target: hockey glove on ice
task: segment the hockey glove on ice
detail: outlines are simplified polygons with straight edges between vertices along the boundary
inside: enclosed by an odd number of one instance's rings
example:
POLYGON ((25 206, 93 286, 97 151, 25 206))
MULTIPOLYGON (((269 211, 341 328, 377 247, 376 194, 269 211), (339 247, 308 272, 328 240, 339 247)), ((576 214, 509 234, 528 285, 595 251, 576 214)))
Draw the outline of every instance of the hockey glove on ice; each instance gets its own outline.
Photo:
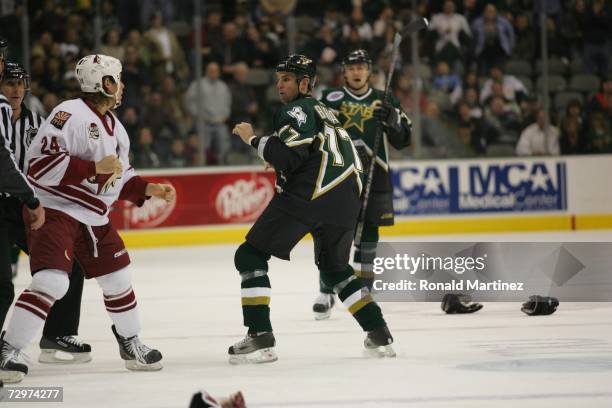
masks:
POLYGON ((473 313, 478 311, 478 310, 482 309, 483 305, 479 303, 475 302, 471 302, 471 298, 469 295, 459 294, 446 294, 443 298, 442 302, 441 307, 444 312, 448 314, 460 314, 473 313))
POLYGON ((559 304, 558 298, 536 295, 532 295, 527 302, 523 303, 521 311, 530 316, 545 315, 549 315, 555 312, 559 304))

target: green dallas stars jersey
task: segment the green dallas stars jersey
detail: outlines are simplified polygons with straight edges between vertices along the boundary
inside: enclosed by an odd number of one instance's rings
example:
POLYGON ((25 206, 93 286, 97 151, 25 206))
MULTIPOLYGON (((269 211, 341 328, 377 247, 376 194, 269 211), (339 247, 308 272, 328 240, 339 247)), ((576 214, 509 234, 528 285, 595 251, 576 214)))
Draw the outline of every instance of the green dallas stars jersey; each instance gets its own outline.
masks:
POLYGON ((277 174, 277 194, 270 205, 278 206, 296 217, 318 222, 354 227, 360 206, 359 196, 362 189, 360 175, 363 169, 356 150, 349 135, 342 127, 335 115, 324 105, 314 98, 309 96, 299 98, 281 107, 274 116, 273 125, 276 137, 263 138, 258 147, 258 152, 265 160, 273 165, 277 174))
MULTIPOLYGON (((382 102, 384 95, 383 91, 371 88, 364 94, 360 96, 355 95, 345 87, 325 89, 322 95, 321 102, 335 111, 339 113, 339 118, 342 125, 356 143, 360 140, 365 143, 368 153, 371 157, 378 124, 373 115, 375 106, 382 102)), ((397 149, 401 149, 409 144, 410 132, 404 134, 395 136, 384 133, 382 142, 377 153, 375 171, 372 187, 372 192, 387 193, 393 192, 389 175, 388 158, 388 143, 397 149)), ((410 129, 411 122, 401 108, 398 99, 390 95, 389 101, 399 112, 400 120, 404 122, 404 128, 410 129)))

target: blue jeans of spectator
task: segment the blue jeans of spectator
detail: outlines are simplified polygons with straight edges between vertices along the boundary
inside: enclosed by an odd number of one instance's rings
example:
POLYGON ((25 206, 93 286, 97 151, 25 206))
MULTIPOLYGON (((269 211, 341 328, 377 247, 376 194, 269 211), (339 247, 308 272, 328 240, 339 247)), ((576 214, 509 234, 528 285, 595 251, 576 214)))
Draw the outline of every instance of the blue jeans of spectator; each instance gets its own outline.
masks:
POLYGON ((218 159, 218 163, 222 164, 226 161, 226 156, 230 149, 230 134, 227 125, 223 123, 219 124, 208 122, 204 124, 204 129, 205 143, 204 148, 209 151, 213 152, 218 159))

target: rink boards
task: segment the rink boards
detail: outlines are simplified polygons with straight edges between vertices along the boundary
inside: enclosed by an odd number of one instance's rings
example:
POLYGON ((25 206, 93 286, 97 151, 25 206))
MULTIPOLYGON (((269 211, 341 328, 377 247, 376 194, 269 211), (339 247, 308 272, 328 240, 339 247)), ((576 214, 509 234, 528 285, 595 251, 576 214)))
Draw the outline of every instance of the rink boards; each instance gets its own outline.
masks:
MULTIPOLYGON (((587 230, 592 229, 612 229, 612 182, 608 176, 612 169, 612 155, 591 156, 463 160, 406 161, 392 163, 392 178, 394 187, 395 225, 382 230, 383 235, 394 236, 405 235, 587 230)), ((259 166, 243 167, 201 168, 142 172, 143 176, 154 181, 171 183, 177 188, 177 202, 169 206, 160 201, 149 200, 144 207, 139 208, 121 203, 111 214, 112 221, 120 229, 128 247, 143 247, 240 242, 251 223, 258 217, 274 194, 274 172, 266 172, 259 166)))

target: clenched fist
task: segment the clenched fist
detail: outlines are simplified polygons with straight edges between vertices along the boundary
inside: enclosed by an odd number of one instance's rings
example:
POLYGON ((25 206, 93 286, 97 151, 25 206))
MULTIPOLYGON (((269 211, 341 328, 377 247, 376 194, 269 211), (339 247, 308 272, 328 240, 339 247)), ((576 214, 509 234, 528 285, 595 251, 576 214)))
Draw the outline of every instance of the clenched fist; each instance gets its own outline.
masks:
POLYGON ((240 137, 244 143, 249 144, 251 139, 254 135, 253 129, 251 124, 245 122, 241 122, 243 123, 238 124, 233 128, 232 133, 240 137))
POLYGON ((116 155, 110 155, 105 157, 101 160, 95 163, 96 170, 96 174, 111 174, 122 175, 122 166, 120 161, 116 155))
POLYGON ((160 198, 164 200, 169 203, 173 201, 176 197, 176 192, 173 186, 169 184, 165 184, 149 183, 146 188, 145 195, 160 198))

